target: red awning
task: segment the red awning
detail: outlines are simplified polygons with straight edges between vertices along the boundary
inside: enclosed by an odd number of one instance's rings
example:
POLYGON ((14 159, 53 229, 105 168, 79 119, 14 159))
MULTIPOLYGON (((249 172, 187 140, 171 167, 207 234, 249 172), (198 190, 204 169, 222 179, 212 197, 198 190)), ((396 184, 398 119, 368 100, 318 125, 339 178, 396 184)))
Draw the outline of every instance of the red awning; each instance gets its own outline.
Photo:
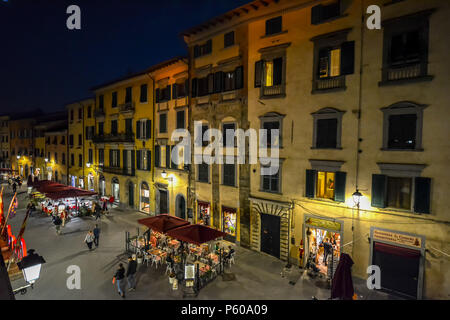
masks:
POLYGON ((46 192, 46 196, 49 198, 56 200, 56 199, 69 198, 88 196, 96 195, 98 193, 94 192, 85 190, 77 188, 71 187, 66 187, 64 188, 56 189, 52 191, 48 192, 46 192))
POLYGON ((214 240, 221 237, 225 237, 226 233, 220 231, 200 224, 191 225, 185 226, 168 231, 167 234, 168 235, 179 240, 198 245, 214 240))
POLYGON ((418 259, 421 255, 421 251, 419 250, 411 249, 392 245, 378 242, 374 242, 374 249, 380 252, 381 252, 393 255, 401 256, 407 258, 414 258, 418 259))
POLYGON ((162 233, 166 233, 167 231, 187 225, 189 225, 189 222, 180 218, 166 214, 163 214, 155 216, 138 220, 138 223, 142 224, 155 231, 162 233))

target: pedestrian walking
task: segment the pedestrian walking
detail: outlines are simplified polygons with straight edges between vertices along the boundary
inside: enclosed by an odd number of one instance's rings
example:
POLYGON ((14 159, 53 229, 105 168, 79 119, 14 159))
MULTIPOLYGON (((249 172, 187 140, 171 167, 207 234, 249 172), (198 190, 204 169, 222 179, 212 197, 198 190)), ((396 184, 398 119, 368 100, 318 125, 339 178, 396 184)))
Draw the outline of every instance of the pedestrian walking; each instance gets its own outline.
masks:
POLYGON ((136 287, 136 280, 135 276, 137 269, 137 262, 130 256, 129 255, 128 260, 129 262, 126 274, 129 288, 129 291, 134 291, 136 287))
POLYGON ((117 285, 118 293, 123 297, 121 298, 125 298, 125 294, 123 290, 123 283, 125 276, 125 268, 124 268, 122 263, 120 263, 113 278, 112 284, 113 282, 113 285, 116 281, 117 285))
POLYGON ((61 230, 60 232, 62 222, 61 218, 57 215, 56 215, 54 216, 53 217, 53 222, 55 226, 57 236, 61 234, 61 230))
POLYGON ((97 221, 100 217, 101 220, 101 209, 99 204, 98 203, 94 203, 95 208, 95 212, 94 210, 96 219, 97 221))
POLYGON ((12 184, 13 193, 16 193, 17 187, 16 183, 14 181, 12 184))
POLYGON ((92 231, 90 230, 87 234, 84 241, 87 245, 90 251, 91 249, 92 251, 92 245, 94 241, 94 235, 92 231))
POLYGON ((103 200, 103 208, 102 208, 104 213, 108 213, 107 200, 105 200, 107 199, 103 200))
POLYGON ((97 224, 96 223, 94 230, 93 228, 94 239, 94 243, 97 248, 99 245, 99 240, 100 230, 97 224))

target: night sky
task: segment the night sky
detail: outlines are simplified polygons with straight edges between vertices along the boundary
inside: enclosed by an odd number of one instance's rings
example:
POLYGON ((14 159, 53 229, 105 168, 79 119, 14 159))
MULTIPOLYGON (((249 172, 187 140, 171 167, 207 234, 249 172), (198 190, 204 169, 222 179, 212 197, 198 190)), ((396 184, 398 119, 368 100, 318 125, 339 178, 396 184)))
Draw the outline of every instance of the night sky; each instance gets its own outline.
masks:
POLYGON ((139 71, 172 57, 186 54, 186 48, 180 32, 251 1, 247 0, 88 0, 52 0, 0 0, 0 114, 24 111, 40 108, 46 112, 62 111, 66 104, 92 95, 90 88, 130 73, 139 71), (65 11, 70 4, 77 4, 81 9, 81 30, 67 30, 66 21, 69 16, 65 11))

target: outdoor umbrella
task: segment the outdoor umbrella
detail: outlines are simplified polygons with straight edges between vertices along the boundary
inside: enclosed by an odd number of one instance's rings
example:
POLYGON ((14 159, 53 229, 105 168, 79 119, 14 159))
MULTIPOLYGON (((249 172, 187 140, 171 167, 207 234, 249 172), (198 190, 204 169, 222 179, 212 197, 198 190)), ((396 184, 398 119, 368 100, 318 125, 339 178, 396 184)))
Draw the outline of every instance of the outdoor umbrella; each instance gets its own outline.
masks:
POLYGON ((198 245, 214 240, 221 237, 225 237, 226 233, 220 231, 200 224, 193 225, 189 225, 170 230, 166 233, 171 237, 179 240, 198 245))
POLYGON ((332 281, 331 298, 339 298, 345 300, 351 300, 354 294, 353 281, 352 282, 351 268, 354 263, 350 256, 348 254, 342 253, 332 281))
POLYGON ((166 214, 163 214, 155 216, 138 220, 138 223, 147 226, 148 228, 161 233, 165 233, 168 231, 182 226, 189 225, 189 222, 177 217, 166 214))

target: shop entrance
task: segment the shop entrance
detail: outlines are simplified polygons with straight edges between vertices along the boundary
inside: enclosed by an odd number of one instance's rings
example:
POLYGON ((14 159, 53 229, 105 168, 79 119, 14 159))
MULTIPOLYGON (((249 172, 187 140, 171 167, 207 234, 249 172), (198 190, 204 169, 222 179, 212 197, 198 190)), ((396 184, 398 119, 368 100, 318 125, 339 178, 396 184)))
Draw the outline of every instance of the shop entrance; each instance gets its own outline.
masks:
POLYGON ((159 193, 159 214, 168 214, 168 194, 167 190, 161 190, 160 188, 159 193))
POLYGON ((280 217, 275 215, 265 214, 261 213, 261 246, 260 251, 264 252, 277 258, 280 258, 280 217))
POLYGON ((176 216, 182 219, 186 219, 186 210, 185 199, 183 195, 177 195, 176 200, 176 216))
POLYGON ((237 217, 237 213, 236 209, 223 206, 222 205, 223 223, 223 232, 225 232, 227 236, 224 236, 224 239, 231 242, 235 242, 236 238, 237 217))

